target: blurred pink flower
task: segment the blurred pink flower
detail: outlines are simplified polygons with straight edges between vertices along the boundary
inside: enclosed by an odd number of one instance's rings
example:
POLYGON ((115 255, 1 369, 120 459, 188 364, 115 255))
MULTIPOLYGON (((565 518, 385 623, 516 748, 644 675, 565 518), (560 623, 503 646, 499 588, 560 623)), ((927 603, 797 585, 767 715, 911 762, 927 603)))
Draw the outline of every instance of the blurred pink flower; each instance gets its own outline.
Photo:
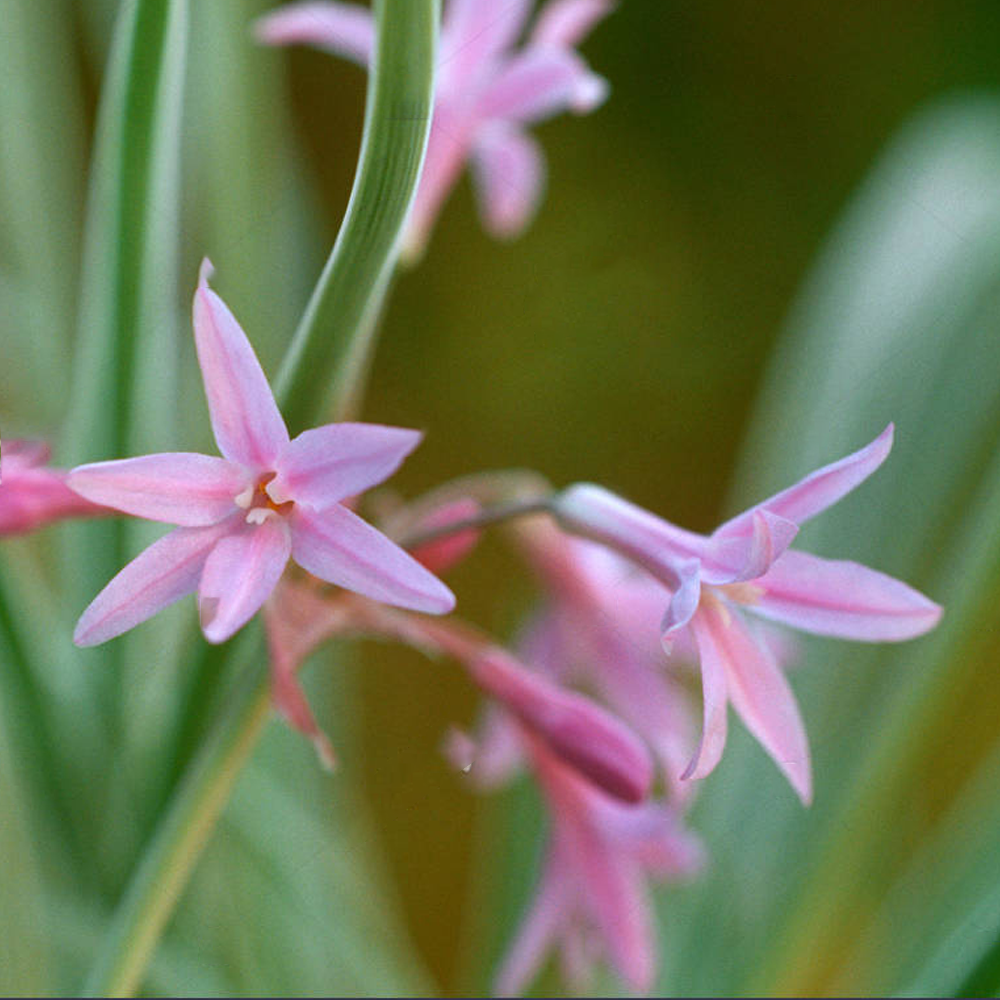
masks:
POLYGON ((341 503, 391 475, 421 438, 417 431, 363 424, 332 424, 305 431, 291 441, 263 372, 245 334, 223 301, 207 286, 212 267, 206 259, 202 266, 193 309, 194 335, 215 437, 223 458, 190 453, 168 453, 80 466, 69 473, 70 487, 88 499, 133 515, 180 526, 153 544, 115 576, 80 617, 73 640, 79 645, 97 645, 133 627, 197 588, 203 632, 209 641, 219 643, 230 637, 257 612, 278 581, 289 558, 320 579, 383 601, 430 613, 447 613, 455 604, 450 590, 413 558, 341 503))
POLYGON ((853 562, 830 560, 788 549, 800 523, 817 514, 857 487, 882 464, 891 449, 893 430, 891 426, 862 450, 816 471, 793 486, 728 521, 708 537, 685 531, 595 485, 583 484, 569 488, 555 500, 555 508, 566 528, 608 545, 643 566, 670 590, 661 629, 667 642, 681 629, 689 628, 701 659, 704 721, 701 742, 683 777, 700 779, 713 771, 725 747, 728 702, 786 775, 805 804, 812 800, 811 771, 807 740, 794 697, 768 646, 756 639, 740 609, 816 634, 874 642, 908 640, 936 626, 942 608, 903 582, 853 562))
MULTIPOLYGON (((509 238, 521 233, 534 214, 543 188, 545 168, 542 153, 524 127, 567 110, 580 114, 593 110, 605 100, 609 88, 605 80, 592 72, 573 48, 613 7, 611 0, 552 0, 544 7, 522 49, 514 49, 532 9, 532 0, 449 0, 442 27, 433 119, 423 172, 404 240, 404 255, 414 259, 422 252, 435 217, 467 160, 472 166, 483 224, 496 237, 509 238)), ((353 4, 334 2, 303 2, 281 8, 257 21, 257 36, 271 45, 299 43, 310 44, 369 66, 374 48, 374 26, 369 11, 353 4)))
POLYGON ((701 841, 684 829, 674 812, 664 804, 649 802, 632 806, 615 801, 560 762, 538 741, 526 736, 525 745, 549 812, 551 826, 549 842, 534 902, 498 972, 495 991, 500 995, 516 995, 532 982, 551 946, 559 946, 567 980, 578 990, 587 989, 594 962, 603 956, 626 984, 638 993, 650 991, 657 962, 655 925, 647 889, 647 879, 664 880, 691 877, 705 864, 701 841))
POLYGON ((43 443, 29 440, 7 439, 0 448, 0 535, 24 533, 54 521, 70 517, 84 517, 105 516, 114 512, 86 500, 66 486, 66 472, 46 466, 50 450, 43 443))

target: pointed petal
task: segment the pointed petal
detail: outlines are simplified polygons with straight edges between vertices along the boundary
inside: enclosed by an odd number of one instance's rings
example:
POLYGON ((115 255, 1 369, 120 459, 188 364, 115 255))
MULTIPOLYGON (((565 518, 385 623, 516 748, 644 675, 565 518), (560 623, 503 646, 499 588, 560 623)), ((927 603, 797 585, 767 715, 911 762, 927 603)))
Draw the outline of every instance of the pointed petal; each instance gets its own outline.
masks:
POLYGON ((224 302, 207 284, 213 268, 206 258, 202 265, 193 307, 193 321, 196 346, 214 433, 221 452, 229 460, 258 471, 270 471, 276 457, 289 441, 288 433, 258 360, 244 332, 224 302))
POLYGON ((723 665, 731 703, 748 728, 784 773, 804 804, 809 805, 812 795, 811 770, 808 742, 796 702, 787 681, 767 650, 755 641, 748 631, 740 614, 715 603, 704 610, 704 631, 723 665))
POLYGON ((546 860, 534 901, 505 957, 495 978, 494 992, 498 996, 518 996, 524 991, 538 972, 545 956, 560 929, 567 923, 571 901, 570 876, 558 859, 551 856, 546 860))
POLYGON ((692 619, 691 626, 699 652, 703 692, 703 729, 699 745, 685 772, 681 776, 681 780, 705 778, 714 770, 722 756, 727 736, 727 703, 728 699, 726 661, 726 651, 719 643, 714 626, 714 619, 710 618, 702 608, 692 619))
POLYGON ((729 522, 710 536, 703 555, 702 579, 716 585, 752 580, 764 574, 776 559, 784 553, 799 531, 796 523, 767 509, 755 508, 742 517, 729 522))
POLYGON ((510 710, 534 733, 544 739, 550 749, 595 784, 616 798, 632 802, 642 801, 648 793, 653 777, 651 761, 645 747, 626 725, 585 696, 567 690, 523 668, 501 648, 493 647, 466 664, 476 683, 510 710))
POLYGON ((454 606, 454 597, 449 589, 400 547, 343 506, 335 505, 321 513, 297 506, 292 516, 293 557, 298 564, 323 580, 389 604, 435 614, 448 613, 454 606))
POLYGON ((611 0, 550 0, 541 11, 530 37, 530 45, 547 45, 559 47, 574 47, 590 32, 596 23, 604 18, 614 9, 615 3, 611 0))
POLYGON ((513 238, 524 229, 536 211, 543 187, 545 170, 543 157, 536 142, 518 129, 499 123, 483 130, 477 135, 472 160, 481 217, 485 227, 495 238, 513 238))
POLYGON ((878 469, 888 456, 893 442, 894 426, 890 423, 880 435, 864 448, 833 463, 815 471, 791 487, 756 505, 799 524, 828 508, 854 489, 878 469))
POLYGON ((28 467, 5 470, 0 485, 0 536, 24 533, 65 518, 105 516, 115 512, 90 502, 66 486, 64 471, 32 465, 28 467))
POLYGON ((178 525, 193 527, 212 524, 236 511, 235 497, 250 484, 246 473, 239 467, 221 458, 193 453, 163 453, 122 460, 93 463, 77 467, 68 474, 67 484, 77 493, 91 501, 136 516, 178 525))
POLYGON ((195 589, 211 549, 240 523, 239 518, 233 518, 208 527, 176 529, 154 543, 123 568, 98 595, 81 616, 74 633, 74 642, 79 646, 97 645, 129 630, 195 589))
POLYGON ((257 525, 247 526, 223 539, 215 546, 205 563, 199 586, 199 608, 203 632, 210 643, 220 643, 229 638, 257 612, 274 589, 289 559, 291 548, 290 532, 287 523, 281 518, 274 516, 257 525))
POLYGON ((478 101, 476 109, 478 117, 483 120, 497 119, 524 124, 541 120, 567 110, 582 114, 593 110, 605 101, 608 91, 607 82, 592 72, 577 54, 566 49, 536 47, 529 49, 507 61, 478 101))
POLYGON ((292 440, 277 459, 277 476, 267 487, 267 492, 276 503, 292 500, 322 510, 347 497, 356 495, 391 476, 410 452, 421 442, 422 434, 414 430, 370 424, 345 422, 327 425, 305 431, 292 440))
POLYGON ((439 65, 447 93, 462 82, 468 83, 481 71, 488 68, 491 61, 515 42, 523 29, 531 9, 533 0, 505 0, 501 3, 494 0, 449 0, 442 27, 439 65))
POLYGON ((678 579, 678 586, 671 599, 661 624, 661 630, 665 650, 669 653, 673 635, 691 621, 698 607, 701 596, 701 563, 697 560, 690 560, 679 564, 677 575, 678 579))
POLYGON ((336 55, 350 59, 364 66, 370 65, 374 46, 374 27, 370 11, 355 4, 326 1, 324 2, 305 2, 286 5, 258 19, 253 29, 258 40, 265 44, 274 45, 304 44, 316 46, 336 55))
POLYGON ((754 583, 765 591, 750 610, 793 627, 818 634, 874 642, 906 640, 925 633, 938 624, 942 611, 941 607, 900 580, 853 562, 828 560, 803 552, 789 551, 773 565, 768 573, 754 583))
POLYGON ((597 485, 583 483, 570 486, 553 499, 553 511, 567 530, 607 545, 636 562, 671 589, 676 590, 689 579, 692 560, 698 559, 705 548, 706 537, 679 528, 597 485), (687 574, 682 580, 681 569, 687 574))

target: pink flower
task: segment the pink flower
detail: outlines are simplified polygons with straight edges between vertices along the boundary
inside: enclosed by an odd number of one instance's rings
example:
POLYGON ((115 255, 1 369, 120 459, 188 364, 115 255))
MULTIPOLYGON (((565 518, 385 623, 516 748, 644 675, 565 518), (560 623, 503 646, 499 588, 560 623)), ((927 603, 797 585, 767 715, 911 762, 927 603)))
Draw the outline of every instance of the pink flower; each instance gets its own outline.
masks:
MULTIPOLYGON (((607 82, 592 72, 573 48, 612 8, 611 0, 550 0, 537 20, 523 48, 513 49, 531 12, 532 0, 449 0, 442 28, 433 120, 423 172, 404 241, 406 256, 420 256, 436 215, 467 160, 471 162, 483 223, 494 236, 508 238, 521 233, 535 212, 544 182, 544 162, 541 152, 524 127, 567 110, 583 114, 599 106, 607 96, 607 82)), ((267 44, 308 43, 369 66, 375 39, 370 12, 353 4, 332 2, 291 3, 258 21, 257 36, 267 44)))
POLYGON ((50 456, 48 447, 40 442, 25 440, 5 440, 2 445, 0 460, 0 535, 24 533, 54 521, 70 517, 104 516, 112 512, 80 497, 66 485, 66 472, 45 466, 50 456))
POLYGON ((747 726, 776 762, 806 804, 811 800, 811 769, 806 736, 792 692, 767 645, 758 640, 742 610, 816 634, 875 642, 904 640, 926 632, 937 624, 942 608, 902 582, 854 562, 830 560, 788 549, 802 522, 824 510, 860 484, 883 463, 892 445, 892 424, 867 447, 809 475, 800 482, 725 523, 709 537, 683 530, 599 487, 585 484, 572 487, 558 497, 554 507, 567 528, 610 546, 643 566, 670 590, 661 632, 668 642, 680 629, 689 628, 700 655, 703 690, 703 730, 700 745, 682 778, 702 778, 712 772, 722 755, 727 733, 727 705, 730 701, 747 726))
POLYGON ((342 423, 307 430, 291 440, 262 370, 242 329, 221 299, 207 287, 212 265, 206 260, 202 265, 193 311, 194 333, 214 434, 223 458, 189 453, 170 453, 85 465, 70 471, 71 488, 88 499, 133 515, 180 526, 153 544, 115 576, 80 617, 73 640, 79 645, 95 645, 128 630, 185 595, 197 589, 203 630, 208 641, 219 643, 230 637, 257 612, 278 581, 289 558, 320 579, 385 602, 430 613, 447 613, 455 604, 450 590, 413 558, 341 503, 391 475, 420 440, 419 432, 374 425, 342 423))
POLYGON ((578 989, 586 989, 595 959, 605 957, 623 981, 640 994, 651 989, 657 962, 655 926, 646 885, 647 879, 666 880, 693 876, 705 863, 701 842, 683 828, 674 812, 664 805, 650 802, 630 806, 612 799, 555 758, 546 747, 529 737, 524 741, 550 815, 551 831, 536 898, 502 964, 495 983, 498 995, 517 995, 532 981, 550 947, 559 946, 567 980, 578 989))

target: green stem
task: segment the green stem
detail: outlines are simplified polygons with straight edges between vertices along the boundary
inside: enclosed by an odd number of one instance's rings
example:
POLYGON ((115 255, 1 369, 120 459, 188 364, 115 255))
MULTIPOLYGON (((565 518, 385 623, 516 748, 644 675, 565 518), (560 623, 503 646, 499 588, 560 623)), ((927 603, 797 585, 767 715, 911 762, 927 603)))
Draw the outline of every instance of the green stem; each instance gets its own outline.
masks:
MULTIPOLYGON (((430 126, 438 18, 438 0, 383 0, 374 7, 377 27, 376 55, 370 80, 360 160, 345 222, 284 363, 276 393, 292 428, 299 429, 324 402, 330 377, 335 377, 333 400, 336 411, 354 396, 372 346, 374 321, 395 263, 399 239, 415 192, 430 126)), ((157 942, 192 871, 269 716, 270 693, 263 655, 256 655, 256 664, 238 680, 232 701, 189 766, 131 880, 86 981, 87 995, 129 996, 138 989, 157 942)))

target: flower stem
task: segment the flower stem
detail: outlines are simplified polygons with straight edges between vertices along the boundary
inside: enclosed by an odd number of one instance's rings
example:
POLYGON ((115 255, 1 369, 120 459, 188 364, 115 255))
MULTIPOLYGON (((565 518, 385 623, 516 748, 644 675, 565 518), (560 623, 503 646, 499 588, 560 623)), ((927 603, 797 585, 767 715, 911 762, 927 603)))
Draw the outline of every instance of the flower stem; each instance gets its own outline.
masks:
MULTIPOLYGON (((397 255, 402 229, 415 193, 430 126, 438 22, 438 0, 383 0, 375 5, 377 39, 374 64, 370 78, 362 148, 348 212, 340 234, 282 368, 277 395, 293 428, 302 425, 325 404, 330 377, 334 377, 334 409, 355 395, 372 345, 373 317, 381 304, 397 255)), ((258 652, 236 685, 233 698, 192 760, 131 879, 84 986, 88 995, 120 996, 133 994, 140 986, 155 946, 268 718, 270 696, 265 657, 258 652)))
POLYGON ((481 510, 477 514, 436 527, 427 529, 405 537, 398 542, 403 548, 412 549, 469 530, 473 530, 498 524, 525 516, 542 513, 553 513, 548 497, 514 501, 481 510))

